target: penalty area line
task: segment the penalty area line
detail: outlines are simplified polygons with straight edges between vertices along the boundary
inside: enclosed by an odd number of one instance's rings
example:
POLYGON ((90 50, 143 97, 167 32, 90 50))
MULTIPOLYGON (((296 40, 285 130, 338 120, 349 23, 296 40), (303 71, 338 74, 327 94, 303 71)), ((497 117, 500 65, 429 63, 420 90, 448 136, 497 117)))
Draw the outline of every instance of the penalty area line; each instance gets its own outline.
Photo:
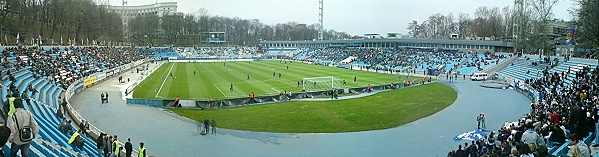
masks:
POLYGON ((213 84, 214 87, 222 94, 223 94, 224 97, 229 97, 223 92, 222 91, 220 88, 217 88, 219 87, 215 85, 217 84, 213 84))
POLYGON ((280 91, 275 89, 276 88, 270 88, 273 90, 277 92, 281 92, 280 91))
POLYGON ((163 81, 158 91, 155 96, 155 97, 159 97, 158 96, 160 92, 163 87, 164 84, 169 76, 169 75, 171 72, 174 66, 174 62, 173 64, 169 70, 169 71, 163 81))

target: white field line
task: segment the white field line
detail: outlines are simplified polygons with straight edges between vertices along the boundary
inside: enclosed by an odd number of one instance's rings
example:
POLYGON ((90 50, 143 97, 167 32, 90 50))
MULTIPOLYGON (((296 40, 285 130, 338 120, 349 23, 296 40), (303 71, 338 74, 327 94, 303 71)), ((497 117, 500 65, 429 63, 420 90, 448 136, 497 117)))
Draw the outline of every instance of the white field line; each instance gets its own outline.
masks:
POLYGON ((222 93, 224 97, 229 97, 223 92, 222 92, 220 88, 218 88, 219 87, 215 85, 217 84, 213 84, 214 87, 217 88, 217 89, 220 93, 221 91, 221 95, 222 93))
POLYGON ((270 88, 275 91, 279 92, 281 91, 274 89, 276 88, 270 88))
POLYGON ((169 71, 166 76, 161 85, 158 91, 155 96, 155 97, 159 97, 158 96, 160 92, 163 87, 164 84, 169 76, 169 75, 171 72, 173 68, 175 63, 173 63, 173 64, 169 70, 169 71))

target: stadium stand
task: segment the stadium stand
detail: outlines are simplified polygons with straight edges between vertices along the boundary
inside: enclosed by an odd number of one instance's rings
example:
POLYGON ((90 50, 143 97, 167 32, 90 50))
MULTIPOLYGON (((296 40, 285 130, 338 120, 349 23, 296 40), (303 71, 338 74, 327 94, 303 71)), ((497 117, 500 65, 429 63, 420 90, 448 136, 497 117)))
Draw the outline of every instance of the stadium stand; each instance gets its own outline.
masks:
MULTIPOLYGON (((60 103, 60 96, 64 91, 74 80, 112 69, 128 63, 142 59, 146 56, 169 57, 177 54, 173 54, 174 50, 167 48, 139 49, 127 48, 92 47, 76 48, 64 48, 38 49, 34 47, 32 48, 9 48, 2 51, 2 72, 3 76, 1 81, 2 93, 2 101, 6 101, 5 95, 11 95, 14 97, 22 97, 24 100, 24 108, 32 113, 33 117, 37 120, 40 130, 37 138, 31 143, 30 152, 31 156, 97 156, 96 142, 87 136, 81 136, 85 143, 82 150, 67 143, 72 133, 64 133, 58 129, 62 116, 66 114, 57 111, 62 109, 60 103)), ((10 145, 3 146, 3 150, 7 155, 10 145)), ((70 124, 73 129, 79 127, 70 124)))
POLYGON ((490 54, 478 54, 472 55, 472 56, 465 64, 465 65, 458 69, 459 74, 470 75, 474 73, 480 72, 484 70, 482 69, 487 69, 501 62, 507 60, 506 55, 496 55, 492 54, 488 53, 490 54))
POLYGON ((291 59, 322 65, 330 65, 345 68, 355 68, 402 72, 410 72, 410 73, 427 71, 430 69, 438 70, 442 72, 447 72, 457 68, 457 66, 465 61, 470 55, 466 53, 452 52, 433 52, 432 50, 415 48, 400 50, 393 48, 345 48, 331 47, 333 48, 312 49, 314 48, 302 49, 291 59))
POLYGON ((589 147, 596 136, 596 120, 599 116, 597 104, 599 91, 596 86, 599 79, 599 67, 594 63, 545 58, 541 59, 534 56, 524 56, 516 60, 509 66, 499 72, 513 79, 513 85, 516 90, 526 93, 533 98, 530 113, 515 122, 507 123, 503 127, 480 140, 472 143, 470 146, 460 145, 458 150, 449 151, 448 156, 459 156, 465 154, 472 156, 516 156, 523 155, 546 156, 550 155, 557 156, 567 156, 572 135, 576 134, 580 139, 579 146, 586 147, 582 152, 591 154, 589 147), (535 142, 526 137, 531 134, 538 134, 535 142))

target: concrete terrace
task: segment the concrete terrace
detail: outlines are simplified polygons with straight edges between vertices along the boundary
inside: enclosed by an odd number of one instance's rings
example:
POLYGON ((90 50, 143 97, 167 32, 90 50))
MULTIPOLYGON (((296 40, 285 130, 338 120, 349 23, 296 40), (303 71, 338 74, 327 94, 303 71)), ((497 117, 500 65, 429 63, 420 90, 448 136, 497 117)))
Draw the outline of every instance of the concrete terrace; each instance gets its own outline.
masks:
MULTIPOLYGON (((337 156, 341 157, 350 156, 446 156, 448 151, 456 149, 458 145, 465 142, 454 142, 452 138, 461 133, 475 129, 477 115, 482 112, 487 115, 487 125, 489 130, 497 130, 507 121, 513 121, 529 111, 530 100, 523 95, 513 90, 492 89, 480 87, 481 82, 475 82, 460 79, 451 83, 445 80, 438 81, 450 86, 458 92, 458 97, 454 104, 435 114, 404 125, 389 129, 347 133, 275 133, 255 132, 225 129, 218 129, 216 135, 199 135, 200 126, 197 122, 177 115, 165 109, 142 105, 127 105, 122 95, 127 85, 118 83, 116 77, 100 83, 75 95, 70 101, 75 110, 94 125, 107 133, 112 135, 117 134, 120 142, 125 142, 127 137, 131 137, 134 148, 138 148, 138 143, 142 141, 146 144, 148 154, 154 156, 314 156, 337 156), (109 104, 100 104, 100 96, 101 92, 108 92, 110 96, 109 104)), ((131 78, 132 83, 140 78, 140 74, 128 72, 123 74, 124 78, 131 78)), ((152 63, 150 68, 158 66, 152 63)))

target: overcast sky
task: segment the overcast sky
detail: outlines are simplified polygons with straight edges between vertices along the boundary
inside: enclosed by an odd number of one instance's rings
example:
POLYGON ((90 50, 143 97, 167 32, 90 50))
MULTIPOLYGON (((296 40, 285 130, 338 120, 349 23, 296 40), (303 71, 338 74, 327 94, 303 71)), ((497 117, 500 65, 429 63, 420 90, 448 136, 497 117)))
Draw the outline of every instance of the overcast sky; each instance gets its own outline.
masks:
MULTIPOLYGON (((407 33, 406 27, 408 22, 415 20, 421 22, 427 19, 431 14, 440 13, 446 15, 450 12, 456 14, 460 12, 469 13, 473 18, 472 13, 480 6, 498 7, 513 6, 513 0, 324 0, 324 25, 325 29, 333 29, 339 31, 344 31, 352 35, 362 35, 365 33, 376 33, 385 34, 388 32, 395 32, 403 34, 407 33)), ((290 21, 294 21, 299 23, 312 24, 317 23, 318 19, 318 0, 128 0, 129 6, 138 5, 152 4, 156 2, 178 2, 178 12, 191 13, 195 13, 199 8, 203 8, 207 9, 210 15, 217 15, 229 17, 239 17, 243 19, 257 19, 267 24, 284 23, 290 21)), ((572 19, 568 11, 573 5, 572 0, 562 0, 555 6, 553 11, 555 18, 567 20, 572 19)), ((108 0, 111 5, 121 5, 123 0, 108 0)))

